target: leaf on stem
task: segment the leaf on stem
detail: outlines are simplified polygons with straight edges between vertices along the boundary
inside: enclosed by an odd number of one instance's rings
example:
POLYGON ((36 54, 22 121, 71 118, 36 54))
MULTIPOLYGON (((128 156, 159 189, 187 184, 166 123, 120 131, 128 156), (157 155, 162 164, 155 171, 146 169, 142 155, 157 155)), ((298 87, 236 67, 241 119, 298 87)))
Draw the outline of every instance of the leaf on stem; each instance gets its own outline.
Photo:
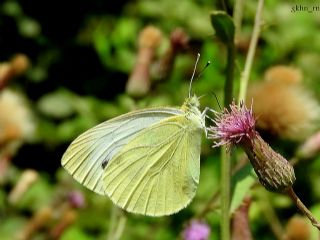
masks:
POLYGON ((233 44, 234 42, 235 27, 232 19, 226 12, 222 11, 212 11, 210 15, 212 25, 215 30, 217 36, 224 42, 228 44, 233 44))

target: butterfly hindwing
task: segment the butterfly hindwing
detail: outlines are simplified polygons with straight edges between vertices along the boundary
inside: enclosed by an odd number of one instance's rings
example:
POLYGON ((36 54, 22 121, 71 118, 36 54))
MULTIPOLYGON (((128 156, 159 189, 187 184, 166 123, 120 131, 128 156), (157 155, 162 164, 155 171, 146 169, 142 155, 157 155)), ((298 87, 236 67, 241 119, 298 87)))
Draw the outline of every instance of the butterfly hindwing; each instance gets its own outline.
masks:
POLYGON ((189 120, 183 115, 168 118, 146 128, 140 132, 113 157, 108 164, 105 170, 104 179, 106 193, 116 205, 130 212, 153 216, 159 216, 172 214, 187 206, 194 196, 196 191, 199 180, 200 164, 200 148, 202 131, 195 125, 199 124, 189 120))
POLYGON ((167 108, 152 108, 128 113, 102 123, 88 130, 76 138, 67 149, 62 158, 62 164, 67 171, 79 182, 88 188, 99 194, 105 194, 105 186, 102 178, 105 166, 108 166, 108 161, 124 146, 141 131, 149 126, 169 117, 181 115, 182 111, 176 108, 167 108))

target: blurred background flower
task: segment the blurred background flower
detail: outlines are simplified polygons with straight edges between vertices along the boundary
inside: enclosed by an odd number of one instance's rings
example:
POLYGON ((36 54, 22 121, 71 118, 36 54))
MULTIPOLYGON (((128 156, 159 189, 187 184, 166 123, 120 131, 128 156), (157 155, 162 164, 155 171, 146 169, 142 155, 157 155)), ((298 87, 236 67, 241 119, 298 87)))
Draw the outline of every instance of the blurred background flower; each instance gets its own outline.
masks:
POLYGON ((257 120, 257 127, 279 137, 299 141, 306 139, 312 132, 320 126, 320 106, 318 102, 311 92, 306 89, 303 85, 303 77, 301 72, 299 69, 287 66, 275 66, 268 69, 265 74, 263 81, 256 82, 250 86, 247 98, 248 105, 253 98, 254 104, 254 113, 257 120))
POLYGON ((209 237, 210 232, 210 228, 205 222, 198 220, 192 220, 188 225, 183 231, 182 233, 183 237, 184 240, 207 240, 209 237))
POLYGON ((85 198, 83 194, 79 191, 70 191, 68 195, 68 199, 72 207, 77 208, 83 208, 85 205, 85 198))
POLYGON ((36 126, 34 120, 33 116, 24 96, 20 93, 9 89, 6 89, 0 92, 0 109, 1 113, 0 118, 0 126, 1 130, 0 135, 0 145, 6 145, 6 149, 12 154, 23 141, 31 140, 34 136, 36 126))

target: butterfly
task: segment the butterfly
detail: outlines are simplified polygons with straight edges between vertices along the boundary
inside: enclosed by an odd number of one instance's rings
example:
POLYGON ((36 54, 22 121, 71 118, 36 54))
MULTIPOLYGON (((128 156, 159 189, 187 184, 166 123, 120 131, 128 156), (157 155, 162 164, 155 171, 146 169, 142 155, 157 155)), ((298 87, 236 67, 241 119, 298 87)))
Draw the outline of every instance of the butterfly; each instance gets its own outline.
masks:
POLYGON ((205 123, 206 110, 201 113, 199 109, 199 100, 195 95, 191 96, 189 89, 189 96, 180 108, 167 107, 149 108, 130 112, 104 122, 88 130, 76 138, 67 149, 61 160, 62 165, 76 180, 89 189, 99 194, 108 196, 114 204, 129 212, 150 216, 159 216, 170 215, 179 211, 187 206, 194 197, 199 182, 200 168, 201 135, 206 131, 205 123))

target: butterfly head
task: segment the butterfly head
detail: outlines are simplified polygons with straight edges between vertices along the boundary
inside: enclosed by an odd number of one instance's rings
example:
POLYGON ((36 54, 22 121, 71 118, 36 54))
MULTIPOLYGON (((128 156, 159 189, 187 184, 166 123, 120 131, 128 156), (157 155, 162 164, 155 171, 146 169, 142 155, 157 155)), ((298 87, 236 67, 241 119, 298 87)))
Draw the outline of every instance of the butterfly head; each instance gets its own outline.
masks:
POLYGON ((199 109, 200 106, 199 99, 196 95, 193 95, 193 96, 186 99, 181 109, 184 111, 186 119, 191 123, 192 127, 193 130, 198 129, 196 130, 205 129, 205 120, 201 113, 199 109))
POLYGON ((182 107, 182 110, 186 112, 190 111, 192 109, 198 109, 200 107, 200 103, 198 97, 195 95, 192 96, 187 98, 186 98, 182 107))

